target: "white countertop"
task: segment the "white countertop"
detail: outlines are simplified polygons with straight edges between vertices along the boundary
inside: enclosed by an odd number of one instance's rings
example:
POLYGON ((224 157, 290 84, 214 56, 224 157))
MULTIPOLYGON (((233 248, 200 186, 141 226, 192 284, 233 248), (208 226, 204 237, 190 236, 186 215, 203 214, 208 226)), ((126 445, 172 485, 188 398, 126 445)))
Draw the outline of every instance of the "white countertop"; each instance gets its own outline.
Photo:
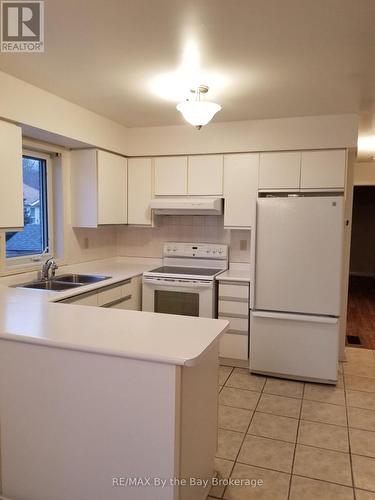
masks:
POLYGON ((250 276, 251 272, 250 271, 250 264, 243 264, 237 263, 239 264, 231 264, 228 270, 218 275, 216 278, 219 281, 227 281, 246 282, 251 282, 250 276))
POLYGON ((191 365, 228 326, 228 321, 172 315, 65 304, 60 304, 56 301, 106 286, 136 276, 161 264, 158 259, 135 259, 118 257, 113 259, 108 259, 61 267, 57 275, 69 272, 107 275, 113 278, 94 284, 88 285, 62 292, 57 292, 20 288, 10 288, 8 284, 22 283, 35 278, 35 272, 32 277, 19 275, 0 279, 0 339, 9 340, 130 358, 179 365, 191 365))

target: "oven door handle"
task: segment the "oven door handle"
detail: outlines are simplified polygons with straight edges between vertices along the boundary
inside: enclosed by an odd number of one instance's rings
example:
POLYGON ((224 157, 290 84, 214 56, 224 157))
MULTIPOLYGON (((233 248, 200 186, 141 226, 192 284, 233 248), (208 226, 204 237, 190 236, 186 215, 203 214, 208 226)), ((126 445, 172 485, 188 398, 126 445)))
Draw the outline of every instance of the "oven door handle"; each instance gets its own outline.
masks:
POLYGON ((161 280, 149 278, 144 278, 143 280, 144 284, 149 284, 161 286, 175 286, 183 288, 208 288, 213 286, 213 282, 212 281, 208 282, 199 282, 183 281, 161 280))

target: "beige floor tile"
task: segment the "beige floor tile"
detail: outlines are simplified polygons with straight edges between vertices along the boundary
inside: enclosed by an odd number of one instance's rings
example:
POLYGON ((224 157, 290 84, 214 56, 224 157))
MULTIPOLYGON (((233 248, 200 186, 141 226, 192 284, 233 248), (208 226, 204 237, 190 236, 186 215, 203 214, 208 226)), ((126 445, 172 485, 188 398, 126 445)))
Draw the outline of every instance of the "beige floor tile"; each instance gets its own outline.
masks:
POLYGON ((370 349, 365 349, 346 347, 345 350, 346 360, 356 362, 354 361, 361 362, 371 362, 375 361, 372 350, 370 349))
POLYGON ((356 489, 355 490, 356 500, 375 500, 375 493, 370 492, 362 490, 356 489))
POLYGON ((375 431, 375 411, 364 409, 347 407, 348 415, 348 419, 349 427, 367 430, 375 431))
POLYGON ((262 485, 254 487, 250 486, 228 486, 225 491, 224 498, 226 500, 287 500, 290 480, 290 475, 278 472, 245 465, 236 463, 233 470, 231 478, 235 479, 256 480, 262 481, 262 485))
POLYGON ((289 500, 354 500, 353 488, 334 484, 323 481, 296 476, 292 476, 291 488, 290 493, 289 500))
POLYGON ((343 389, 332 386, 317 384, 311 384, 309 383, 305 385, 304 399, 321 402, 329 403, 339 405, 345 405, 345 393, 343 389))
POLYGON ((298 437, 297 442, 301 444, 339 451, 349 452, 349 445, 348 441, 347 428, 329 424, 301 420, 298 432, 298 437))
POLYGON ((350 438, 351 452, 355 454, 362 455, 375 458, 375 432, 357 429, 350 428, 349 431, 350 438))
POLYGON ((365 392, 375 393, 375 378, 364 377, 355 375, 345 375, 345 386, 346 390, 362 391, 365 392))
POLYGON ((216 457, 225 459, 230 460, 235 460, 243 440, 244 434, 233 431, 221 429, 218 429, 218 447, 216 457))
POLYGON ((233 369, 232 367, 226 366, 219 366, 219 385, 224 385, 227 380, 233 369))
POLYGON ((255 375, 250 373, 248 369, 239 368, 235 368, 231 375, 227 381, 226 386, 256 391, 261 391, 266 381, 266 377, 255 375))
POLYGON ((344 388, 344 377, 343 373, 338 373, 338 379, 335 387, 340 388, 344 388))
POLYGON ((219 398, 219 404, 241 408, 250 410, 255 408, 258 402, 260 395, 260 393, 252 391, 234 388, 224 386, 220 393, 219 398))
POLYGON ((303 400, 302 406, 301 419, 344 426, 348 425, 347 424, 346 417, 346 410, 344 406, 332 405, 332 404, 316 402, 315 401, 303 400))
POLYGON ((242 463, 259 467, 263 467, 282 472, 291 472, 295 445, 287 442, 255 436, 247 435, 241 447, 237 460, 242 463))
MULTIPOLYGON (((217 476, 216 476, 218 480, 223 479, 227 479, 229 478, 234 465, 234 461, 224 460, 226 459, 215 458, 215 471, 217 472, 217 476)), ((225 488, 225 485, 218 485, 216 486, 212 486, 209 494, 215 497, 221 498, 225 488)))
POLYGON ((281 416, 257 412, 255 412, 249 428, 248 433, 253 435, 291 442, 295 442, 296 438, 298 423, 297 419, 281 416))
POLYGON ((302 397, 303 389, 304 384, 301 382, 282 380, 274 378, 268 378, 265 385, 264 389, 264 393, 290 397, 295 397, 300 398, 302 397))
POLYGON ((367 457, 359 456, 352 454, 352 462, 354 481, 354 485, 356 488, 368 490, 375 492, 375 459, 367 457))
POLYGON ((323 450, 318 448, 307 446, 297 444, 293 470, 293 474, 308 477, 314 479, 324 480, 347 486, 352 486, 352 480, 349 454, 330 450, 323 450))
POLYGON ((346 391, 347 401, 347 405, 351 407, 363 408, 366 409, 375 410, 375 393, 369 393, 357 391, 351 391, 346 391))
POLYGON ((301 403, 301 399, 290 398, 282 396, 272 395, 266 394, 262 394, 257 409, 262 412, 274 414, 284 416, 299 418, 301 403))
POLYGON ((345 375, 350 374, 362 376, 375 378, 375 361, 355 361, 350 361, 344 362, 343 367, 345 375))
POLYGON ((251 417, 253 413, 252 411, 223 405, 219 405, 218 420, 218 424, 220 428, 225 429, 234 430, 240 432, 246 432, 250 422, 251 417))

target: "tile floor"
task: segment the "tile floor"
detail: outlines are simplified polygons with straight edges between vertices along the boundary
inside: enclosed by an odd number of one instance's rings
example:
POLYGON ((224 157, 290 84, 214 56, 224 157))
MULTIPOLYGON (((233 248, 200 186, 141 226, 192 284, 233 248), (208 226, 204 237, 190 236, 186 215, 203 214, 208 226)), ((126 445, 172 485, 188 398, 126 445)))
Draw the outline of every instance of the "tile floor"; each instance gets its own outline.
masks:
POLYGON ((219 435, 216 467, 219 478, 262 480, 262 486, 212 486, 209 498, 221 498, 230 500, 375 500, 375 351, 365 349, 347 348, 347 361, 340 364, 339 381, 337 387, 283 380, 249 374, 248 369, 220 366, 219 389, 219 435))

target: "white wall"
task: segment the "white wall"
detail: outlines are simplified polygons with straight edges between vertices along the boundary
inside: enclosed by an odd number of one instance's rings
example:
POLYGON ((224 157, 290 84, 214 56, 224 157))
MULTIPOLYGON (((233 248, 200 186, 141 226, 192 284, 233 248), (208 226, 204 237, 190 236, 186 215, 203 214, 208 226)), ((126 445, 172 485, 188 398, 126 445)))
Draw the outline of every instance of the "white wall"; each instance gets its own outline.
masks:
POLYGON ((354 114, 319 116, 244 121, 221 123, 213 123, 203 128, 199 131, 191 126, 175 126, 136 128, 128 129, 128 155, 133 156, 211 153, 220 152, 226 153, 232 152, 313 149, 338 148, 351 148, 357 146, 358 124, 358 116, 354 114))
POLYGON ((250 231, 242 230, 228 230, 223 228, 223 218, 215 216, 162 216, 160 219, 160 227, 149 228, 126 226, 117 228, 117 253, 121 256, 135 256, 159 258, 162 256, 163 242, 170 241, 221 243, 230 245, 230 258, 231 262, 241 262, 248 263, 250 256, 250 231), (240 240, 247 240, 247 251, 241 251, 240 249, 240 240))
POLYGON ((359 162, 355 163, 354 170, 354 185, 364 185, 362 186, 371 185, 375 185, 375 161, 373 162, 359 162))
POLYGON ((0 71, 0 118, 19 123, 28 127, 33 127, 49 133, 39 132, 37 139, 58 143, 58 135, 122 154, 127 154, 127 128, 119 124, 32 85, 0 71), (55 135, 55 138, 50 139, 49 134, 55 135))

